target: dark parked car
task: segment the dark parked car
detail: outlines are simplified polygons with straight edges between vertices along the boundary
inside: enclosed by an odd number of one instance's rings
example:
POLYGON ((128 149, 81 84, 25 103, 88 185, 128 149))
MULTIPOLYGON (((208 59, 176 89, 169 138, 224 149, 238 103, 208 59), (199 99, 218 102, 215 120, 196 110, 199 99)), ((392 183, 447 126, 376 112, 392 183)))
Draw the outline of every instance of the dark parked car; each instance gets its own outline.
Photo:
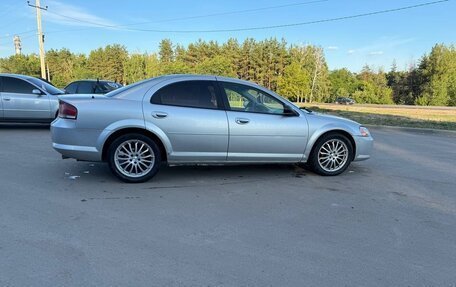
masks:
POLYGON ((76 81, 71 83, 64 88, 65 92, 69 94, 105 94, 112 91, 122 87, 122 85, 118 83, 112 81, 100 80, 82 80, 76 81))
POLYGON ((346 97, 338 97, 335 102, 336 104, 351 105, 355 104, 355 101, 353 99, 346 97))

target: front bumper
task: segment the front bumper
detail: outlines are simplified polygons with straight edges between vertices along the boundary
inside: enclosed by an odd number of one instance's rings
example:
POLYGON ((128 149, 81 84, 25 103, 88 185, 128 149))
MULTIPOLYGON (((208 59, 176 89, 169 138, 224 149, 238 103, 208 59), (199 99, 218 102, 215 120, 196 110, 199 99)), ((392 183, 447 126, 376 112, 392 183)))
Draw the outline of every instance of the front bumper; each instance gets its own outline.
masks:
POLYGON ((97 148, 97 141, 101 133, 101 131, 93 129, 78 129, 74 120, 62 119, 59 118, 53 122, 51 126, 52 144, 53 148, 63 156, 63 157, 86 161, 102 161, 102 155, 101 148, 97 148))
POLYGON ((366 160, 370 158, 373 147, 373 143, 374 141, 372 137, 370 136, 365 137, 359 136, 354 136, 354 138, 356 146, 356 153, 353 161, 361 161, 366 160))

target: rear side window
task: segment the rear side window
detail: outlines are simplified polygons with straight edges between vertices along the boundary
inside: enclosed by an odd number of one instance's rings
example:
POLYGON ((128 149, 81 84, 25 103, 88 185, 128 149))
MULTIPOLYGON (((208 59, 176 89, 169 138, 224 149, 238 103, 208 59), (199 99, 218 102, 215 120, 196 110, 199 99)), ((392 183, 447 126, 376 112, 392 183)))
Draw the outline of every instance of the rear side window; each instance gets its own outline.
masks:
POLYGON ((65 88, 65 92, 66 92, 70 94, 75 94, 77 89, 78 83, 76 82, 74 83, 72 83, 65 88))
POLYGON ((78 94, 90 94, 94 93, 94 83, 90 82, 80 82, 78 88, 78 94))
POLYGON ((9 93, 17 93, 32 94, 33 89, 36 89, 36 87, 29 83, 23 80, 15 78, 7 77, 2 77, 2 92, 9 93))
POLYGON ((217 94, 216 82, 211 81, 185 81, 171 84, 160 89, 152 96, 151 103, 156 104, 188 107, 212 109, 218 109, 220 104, 217 94))

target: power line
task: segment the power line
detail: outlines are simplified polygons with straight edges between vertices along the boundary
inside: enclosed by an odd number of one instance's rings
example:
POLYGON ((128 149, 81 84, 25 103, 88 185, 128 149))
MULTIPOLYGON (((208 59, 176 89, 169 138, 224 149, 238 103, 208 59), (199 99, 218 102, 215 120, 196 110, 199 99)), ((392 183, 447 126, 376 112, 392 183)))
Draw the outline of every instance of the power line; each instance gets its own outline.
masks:
MULTIPOLYGON (((261 30, 283 28, 301 26, 322 23, 329 22, 333 22, 358 18, 371 16, 407 10, 427 6, 439 4, 451 1, 449 0, 439 0, 418 4, 389 9, 375 11, 358 14, 339 17, 322 19, 310 21, 286 24, 240 28, 224 29, 202 30, 163 30, 157 29, 135 28, 124 28, 128 31, 164 33, 212 33, 235 32, 261 30)), ((88 23, 99 26, 109 28, 127 27, 128 26, 139 24, 140 23, 119 25, 107 25, 67 16, 60 13, 50 12, 76 21, 88 23)), ((227 12, 222 13, 239 13, 256 10, 255 11, 287 6, 294 5, 298 5, 298 3, 284 5, 265 7, 261 8, 246 10, 227 12)), ((75 29, 71 30, 50 31, 47 33, 54 33, 82 30, 84 29, 75 29)), ((216 13, 212 14, 197 16, 192 17, 203 17, 215 15, 216 13)), ((311 1, 314 3, 317 1, 311 1)), ((309 4, 310 2, 304 2, 309 4)))
POLYGON ((451 0, 440 0, 413 5, 390 9, 376 11, 358 14, 333 18, 329 18, 311 21, 277 25, 265 26, 243 28, 225 29, 203 30, 167 30, 145 29, 135 29, 133 30, 146 32, 167 33, 210 33, 231 32, 250 31, 257 30, 261 30, 281 28, 301 26, 320 23, 329 22, 339 21, 370 16, 401 11, 421 7, 428 6, 450 1, 451 0))
POLYGON ((310 1, 293 3, 281 5, 272 6, 257 8, 233 11, 215 13, 211 14, 192 16, 183 17, 177 18, 173 18, 155 21, 151 21, 145 22, 126 25, 121 26, 129 26, 146 24, 170 22, 184 20, 204 18, 220 16, 224 16, 228 15, 239 14, 254 12, 276 9, 291 7, 313 4, 327 2, 330 0, 317 0, 315 1, 310 1))
POLYGON ((23 32, 15 33, 11 33, 11 35, 5 36, 0 36, 0 39, 5 38, 10 38, 12 34, 13 35, 22 35, 27 34, 34 33, 38 30, 34 29, 33 30, 21 31, 23 32))
POLYGON ((81 19, 69 16, 55 12, 48 10, 47 9, 47 13, 49 13, 65 18, 69 19, 74 21, 81 22, 93 25, 109 28, 114 28, 117 26, 115 25, 111 25, 94 22, 83 19, 81 19))
POLYGON ((276 9, 306 5, 327 2, 331 0, 315 0, 311 1, 298 2, 280 5, 271 6, 256 8, 242 10, 238 10, 225 12, 220 12, 209 14, 182 17, 176 18, 172 18, 160 20, 148 21, 135 23, 114 25, 105 24, 77 18, 69 16, 49 10, 46 12, 75 21, 81 22, 102 27, 111 28, 116 28, 134 26, 148 24, 152 24, 170 22, 195 19, 205 18, 238 14, 254 12, 276 9))

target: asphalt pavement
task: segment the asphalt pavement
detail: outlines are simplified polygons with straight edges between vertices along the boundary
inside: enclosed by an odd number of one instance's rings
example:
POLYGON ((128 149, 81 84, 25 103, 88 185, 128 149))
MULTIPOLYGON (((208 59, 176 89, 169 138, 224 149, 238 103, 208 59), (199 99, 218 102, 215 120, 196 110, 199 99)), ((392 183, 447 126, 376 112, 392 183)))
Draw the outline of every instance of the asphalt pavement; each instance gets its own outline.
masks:
POLYGON ((52 149, 48 126, 0 125, 0 286, 448 286, 456 286, 456 133, 450 133, 382 128, 371 128, 376 141, 372 158, 366 162, 353 163, 346 173, 336 177, 322 177, 293 165, 166 167, 150 182, 133 185, 119 182, 104 164, 64 160, 52 149))

